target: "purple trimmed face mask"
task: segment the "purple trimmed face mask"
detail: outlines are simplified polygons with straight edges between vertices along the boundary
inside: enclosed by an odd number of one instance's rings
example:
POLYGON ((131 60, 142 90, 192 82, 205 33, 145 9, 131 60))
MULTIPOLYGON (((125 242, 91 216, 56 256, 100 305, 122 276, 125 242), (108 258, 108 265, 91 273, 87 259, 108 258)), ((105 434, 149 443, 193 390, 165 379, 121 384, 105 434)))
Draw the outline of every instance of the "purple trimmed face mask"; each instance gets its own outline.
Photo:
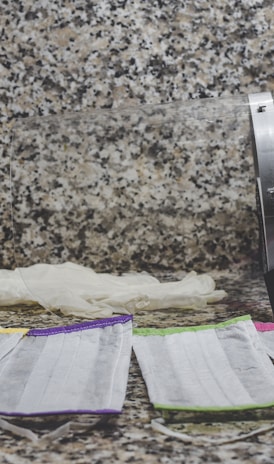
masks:
MULTIPOLYGON (((30 415, 86 413, 94 414, 117 413, 121 412, 125 396, 132 345, 132 316, 121 316, 62 327, 29 330, 4 356, 0 356, 0 414, 9 416, 30 415)), ((1 333, 3 339, 6 333, 1 333)), ((8 331, 6 335, 10 338, 8 331)))

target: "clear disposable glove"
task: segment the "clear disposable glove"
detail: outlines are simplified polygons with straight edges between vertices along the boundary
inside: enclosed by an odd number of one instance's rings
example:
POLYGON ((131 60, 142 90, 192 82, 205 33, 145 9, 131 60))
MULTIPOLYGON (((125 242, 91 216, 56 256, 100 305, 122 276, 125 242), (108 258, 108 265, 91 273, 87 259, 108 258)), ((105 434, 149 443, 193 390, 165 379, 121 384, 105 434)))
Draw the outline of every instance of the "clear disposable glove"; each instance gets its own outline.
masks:
POLYGON ((187 309, 203 308, 209 303, 217 302, 227 295, 223 290, 215 290, 215 283, 212 277, 207 274, 198 275, 193 271, 189 273, 180 281, 162 283, 154 277, 145 273, 130 273, 119 276, 105 273, 97 273, 93 270, 73 263, 68 262, 59 265, 39 264, 24 268, 18 268, 13 271, 0 270, 0 306, 34 302, 38 303, 46 309, 53 311, 58 310, 67 315, 74 315, 91 319, 109 317, 115 314, 135 313, 142 310, 156 310, 172 308, 180 310, 187 309))

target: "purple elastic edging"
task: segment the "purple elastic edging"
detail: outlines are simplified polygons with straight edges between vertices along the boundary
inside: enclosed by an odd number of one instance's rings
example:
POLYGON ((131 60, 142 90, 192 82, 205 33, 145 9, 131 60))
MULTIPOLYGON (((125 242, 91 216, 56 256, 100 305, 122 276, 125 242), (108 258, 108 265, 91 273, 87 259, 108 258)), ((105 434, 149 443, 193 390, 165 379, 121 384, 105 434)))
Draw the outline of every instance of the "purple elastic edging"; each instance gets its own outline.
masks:
POLYGON ((257 331, 263 332, 270 331, 274 331, 274 323, 268 322, 270 323, 258 322, 254 322, 255 327, 257 331))
POLYGON ((92 321, 88 321, 81 323, 66 326, 54 327, 50 328, 30 329, 27 334, 27 336, 44 336, 57 334, 62 333, 69 333, 78 331, 91 329, 98 328, 102 328, 120 323, 125 323, 129 321, 132 321, 133 317, 132 315, 124 315, 120 316, 98 320, 92 321))
POLYGON ((30 413, 18 412, 6 412, 0 411, 0 415, 4 416, 15 417, 15 416, 20 417, 33 417, 37 416, 56 415, 82 414, 98 415, 105 414, 120 414, 123 412, 120 410, 109 409, 95 410, 79 410, 75 409, 77 410, 67 410, 39 412, 30 413))

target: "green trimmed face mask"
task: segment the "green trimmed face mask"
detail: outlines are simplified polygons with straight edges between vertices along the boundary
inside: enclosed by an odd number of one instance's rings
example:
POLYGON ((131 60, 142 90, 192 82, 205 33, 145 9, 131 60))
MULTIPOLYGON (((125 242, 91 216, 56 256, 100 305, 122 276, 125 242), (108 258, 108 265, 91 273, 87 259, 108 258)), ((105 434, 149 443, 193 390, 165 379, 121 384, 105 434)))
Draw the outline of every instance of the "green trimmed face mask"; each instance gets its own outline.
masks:
POLYGON ((146 383, 150 400, 156 409, 185 410, 234 410, 265 407, 274 405, 274 368, 265 350, 255 327, 249 316, 245 316, 216 325, 180 328, 158 329, 134 329, 133 346, 146 383))

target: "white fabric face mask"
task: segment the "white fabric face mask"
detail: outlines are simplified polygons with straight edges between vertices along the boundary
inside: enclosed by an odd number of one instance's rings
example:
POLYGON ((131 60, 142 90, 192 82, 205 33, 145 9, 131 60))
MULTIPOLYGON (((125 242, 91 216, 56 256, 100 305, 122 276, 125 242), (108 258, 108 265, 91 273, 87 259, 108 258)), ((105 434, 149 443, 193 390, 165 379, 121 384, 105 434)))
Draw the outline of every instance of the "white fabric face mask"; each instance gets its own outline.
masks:
POLYGON ((262 345, 254 325, 249 316, 245 316, 216 325, 168 329, 134 329, 133 346, 147 386, 149 397, 155 408, 161 409, 186 410, 221 410, 246 409, 274 405, 274 368, 262 345))
POLYGON ((7 329, 0 329, 0 415, 28 415, 78 413, 100 414, 109 413, 120 413, 122 408, 125 396, 132 345, 132 316, 118 316, 114 318, 61 327, 42 329, 32 329, 25 334, 26 330, 13 334, 7 329))
POLYGON ((227 295, 224 291, 215 289, 215 283, 212 277, 206 274, 198 275, 194 272, 190 272, 183 280, 172 282, 160 282, 154 277, 145 273, 130 273, 120 276, 103 273, 97 273, 93 270, 73 263, 69 262, 57 265, 39 264, 25 268, 18 268, 14 271, 0 270, 0 305, 10 305, 31 302, 37 302, 46 309, 52 311, 59 309, 65 314, 71 314, 89 319, 110 317, 114 314, 133 314, 141 310, 184 309, 204 308, 208 303, 213 303, 220 300, 227 295))
POLYGON ((0 360, 4 358, 9 352, 13 350, 23 337, 28 331, 28 329, 15 329, 17 328, 4 329, 0 326, 0 360))
POLYGON ((258 332, 258 334, 262 342, 266 352, 274 361, 274 323, 253 322, 258 332))

